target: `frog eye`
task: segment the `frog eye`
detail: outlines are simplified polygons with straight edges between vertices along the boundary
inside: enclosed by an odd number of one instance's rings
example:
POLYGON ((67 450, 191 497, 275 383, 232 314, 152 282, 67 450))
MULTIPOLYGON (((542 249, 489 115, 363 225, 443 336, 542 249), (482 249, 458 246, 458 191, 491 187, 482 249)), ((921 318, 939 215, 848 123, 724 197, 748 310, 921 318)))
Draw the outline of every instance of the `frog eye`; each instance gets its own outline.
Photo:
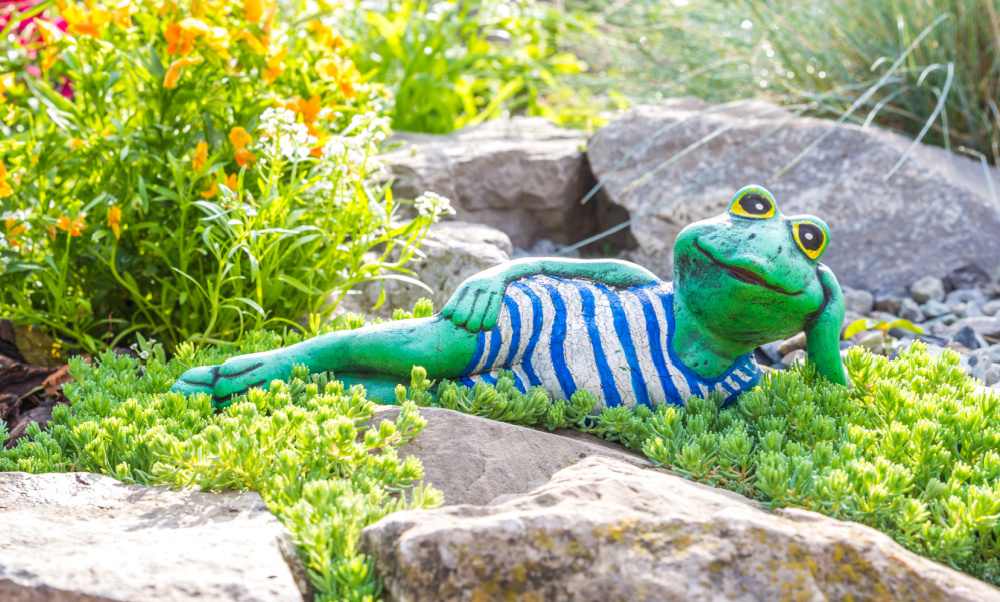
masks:
POLYGON ((794 222, 792 226, 794 240, 802 252, 808 257, 813 260, 818 259, 822 254, 828 242, 828 237, 826 231, 818 225, 809 221, 794 222))
POLYGON ((736 216, 753 219, 768 219, 774 216, 776 212, 775 204, 769 193, 761 189, 752 188, 737 194, 729 209, 731 214, 736 216))

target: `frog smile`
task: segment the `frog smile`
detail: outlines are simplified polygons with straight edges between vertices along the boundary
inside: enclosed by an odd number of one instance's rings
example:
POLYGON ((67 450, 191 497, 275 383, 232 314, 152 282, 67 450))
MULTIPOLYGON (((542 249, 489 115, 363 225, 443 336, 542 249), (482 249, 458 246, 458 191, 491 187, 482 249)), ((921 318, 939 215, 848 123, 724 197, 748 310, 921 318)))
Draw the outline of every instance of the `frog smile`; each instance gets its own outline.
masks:
POLYGON ((760 275, 748 269, 740 267, 729 265, 721 261, 700 245, 699 240, 694 240, 694 247, 712 263, 722 269, 729 275, 735 279, 745 283, 765 288, 784 295, 792 296, 801 294, 802 290, 796 291, 790 291, 780 286, 768 282, 760 275))

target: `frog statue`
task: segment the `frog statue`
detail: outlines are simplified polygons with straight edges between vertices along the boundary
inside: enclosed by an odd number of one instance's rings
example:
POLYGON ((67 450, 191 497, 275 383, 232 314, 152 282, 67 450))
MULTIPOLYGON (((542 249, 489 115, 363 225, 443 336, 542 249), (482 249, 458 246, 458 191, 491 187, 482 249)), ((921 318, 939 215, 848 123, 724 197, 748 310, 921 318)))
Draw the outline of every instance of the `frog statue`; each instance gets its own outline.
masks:
POLYGON ((330 333, 282 349, 234 357, 218 366, 190 368, 174 385, 175 391, 209 393, 218 404, 250 387, 266 387, 272 379, 287 379, 296 363, 315 371, 332 371, 347 384, 364 384, 373 400, 392 402, 396 384, 408 381, 412 366, 423 366, 432 379, 453 379, 470 387, 478 382, 495 383, 500 371, 511 371, 517 389, 541 386, 555 397, 567 398, 580 388, 591 392, 607 406, 662 403, 683 404, 688 397, 720 393, 728 402, 756 385, 761 375, 752 353, 757 346, 806 331, 808 357, 820 374, 836 384, 847 384, 838 345, 844 313, 843 294, 833 272, 819 261, 829 241, 828 225, 814 216, 782 216, 771 193, 760 186, 747 186, 735 193, 726 214, 689 225, 676 237, 672 285, 641 266, 625 261, 529 258, 510 261, 474 275, 463 282, 438 315, 330 333))

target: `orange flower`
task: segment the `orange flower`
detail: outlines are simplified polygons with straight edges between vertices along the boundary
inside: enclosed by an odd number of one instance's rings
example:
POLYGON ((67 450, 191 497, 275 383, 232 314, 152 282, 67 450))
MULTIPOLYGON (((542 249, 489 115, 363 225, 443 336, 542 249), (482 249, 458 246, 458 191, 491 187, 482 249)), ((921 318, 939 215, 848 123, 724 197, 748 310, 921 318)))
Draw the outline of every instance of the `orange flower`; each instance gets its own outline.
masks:
POLYGON ((22 223, 18 223, 14 217, 9 217, 5 219, 6 237, 12 247, 17 248, 21 247, 21 242, 17 239, 20 235, 27 231, 28 228, 26 224, 22 223))
POLYGON ((71 219, 65 215, 60 216, 57 221, 56 226, 58 229, 68 233, 70 237, 79 237, 85 229, 85 214, 81 213, 75 218, 71 219))
POLYGON ((84 148, 86 144, 85 141, 79 138, 71 138, 68 143, 71 150, 76 151, 84 148))
POLYGON ((167 89, 175 89, 183 72, 186 67, 198 64, 203 60, 199 57, 189 57, 175 60, 168 68, 164 77, 163 86, 167 89))
POLYGON ((188 55, 194 48, 195 43, 199 37, 212 34, 212 29, 201 20, 189 17, 177 22, 168 24, 165 29, 164 34, 168 44, 167 52, 170 54, 188 55))
POLYGON ((103 35, 105 26, 111 19, 111 14, 104 10, 93 6, 82 6, 75 4, 70 4, 61 11, 61 15, 66 22, 69 33, 80 36, 89 36, 99 38, 103 35))
POLYGON ((207 189, 203 190, 199 195, 203 198, 208 199, 215 197, 218 192, 218 182, 213 181, 207 189))
POLYGON ((13 195, 13 190, 8 181, 8 173, 6 167, 2 161, 0 161, 0 198, 4 198, 13 195))
POLYGON ((204 167, 207 161, 208 147, 207 143, 204 141, 200 141, 196 146, 195 152, 192 161, 192 167, 196 172, 200 172, 204 167))
POLYGON ((343 95, 348 98, 352 98, 356 95, 355 83, 361 78, 354 63, 349 59, 341 57, 319 59, 316 63, 315 68, 319 76, 324 79, 335 81, 343 95))
POLYGON ((107 216, 107 223, 114 235, 116 240, 120 239, 121 225, 121 217, 122 213, 120 207, 113 205, 108 209, 107 216))
POLYGON ((297 97, 293 102, 293 106, 288 107, 292 110, 301 115, 305 124, 312 124, 317 118, 322 109, 322 105, 319 96, 315 95, 308 100, 297 97))
POLYGON ((336 33, 328 26, 318 19, 314 19, 307 24, 307 28, 313 35, 315 41, 334 50, 346 48, 347 42, 341 35, 336 33))
POLYGON ((234 173, 227 175, 224 184, 225 186, 232 191, 236 191, 238 186, 238 175, 234 173))
POLYGON ((273 83, 284 71, 283 61, 287 53, 287 48, 282 47, 280 51, 268 59, 266 67, 263 76, 264 80, 269 84, 273 83))
POLYGON ((237 150, 242 150, 252 142, 252 137, 243 127, 237 126, 232 128, 228 136, 230 141, 237 150))
POLYGON ((242 167, 251 164, 255 161, 255 155, 250 151, 246 149, 239 149, 234 153, 234 158, 238 165, 242 167))

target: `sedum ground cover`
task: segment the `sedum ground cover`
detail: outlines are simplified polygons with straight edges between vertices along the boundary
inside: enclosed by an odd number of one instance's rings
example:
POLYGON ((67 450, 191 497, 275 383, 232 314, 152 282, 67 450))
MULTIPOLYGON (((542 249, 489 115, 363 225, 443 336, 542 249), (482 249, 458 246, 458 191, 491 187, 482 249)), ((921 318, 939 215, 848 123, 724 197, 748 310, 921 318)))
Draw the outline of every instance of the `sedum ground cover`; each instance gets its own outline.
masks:
MULTIPOLYGON (((293 534, 320 600, 372 600, 381 595, 376 566, 356 548, 363 527, 398 509, 431 507, 442 502, 439 492, 421 485, 422 465, 398 450, 424 426, 418 406, 430 404, 513 423, 550 429, 576 428, 624 445, 685 476, 779 506, 794 505, 879 528, 906 547, 997 585, 1000 579, 1000 396, 980 390, 961 370, 958 356, 948 351, 935 359, 918 343, 893 361, 853 348, 845 361, 854 385, 849 389, 826 384, 807 365, 765 376, 760 386, 730 407, 719 408, 716 400, 693 399, 687 407, 615 408, 589 417, 595 398, 585 393, 554 402, 540 388, 519 394, 510 377, 470 390, 449 382, 433 384, 415 367, 410 388, 396 390, 403 409, 397 421, 370 424, 375 406, 360 388, 346 389, 330 375, 307 376, 300 371, 290 383, 274 382, 266 393, 256 389, 219 410, 206 396, 185 397, 164 391, 188 366, 219 360, 232 351, 251 352, 298 340, 301 335, 253 332, 236 347, 199 349, 183 343, 169 361, 160 345, 142 344, 137 358, 105 352, 92 363, 74 358, 70 368, 76 380, 65 388, 72 405, 57 407, 47 431, 33 427, 16 447, 0 452, 0 469, 39 472, 80 470, 104 473, 128 482, 220 490, 255 489, 293 534)), ((339 318, 334 327, 359 327, 360 318, 339 318)), ((429 305, 420 304, 415 315, 429 315, 429 305)))

